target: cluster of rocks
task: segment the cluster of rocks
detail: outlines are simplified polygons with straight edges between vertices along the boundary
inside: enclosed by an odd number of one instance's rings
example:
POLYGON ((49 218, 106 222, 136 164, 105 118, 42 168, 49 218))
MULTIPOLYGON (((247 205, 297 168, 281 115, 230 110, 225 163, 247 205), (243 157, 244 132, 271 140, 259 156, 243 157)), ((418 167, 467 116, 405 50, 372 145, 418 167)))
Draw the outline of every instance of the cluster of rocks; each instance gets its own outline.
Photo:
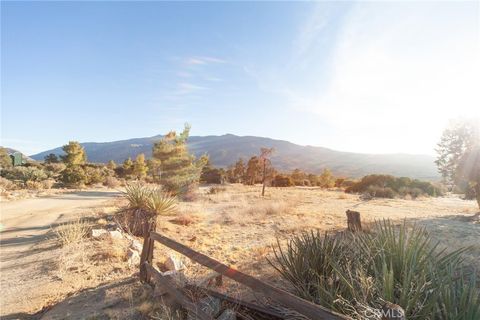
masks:
POLYGON ((139 241, 127 234, 123 233, 118 229, 114 230, 98 229, 92 229, 91 236, 95 239, 100 239, 109 238, 113 240, 125 240, 129 242, 128 248, 126 246, 126 251, 127 261, 130 267, 134 267, 139 265, 140 261, 140 256, 142 249, 142 245, 139 241))

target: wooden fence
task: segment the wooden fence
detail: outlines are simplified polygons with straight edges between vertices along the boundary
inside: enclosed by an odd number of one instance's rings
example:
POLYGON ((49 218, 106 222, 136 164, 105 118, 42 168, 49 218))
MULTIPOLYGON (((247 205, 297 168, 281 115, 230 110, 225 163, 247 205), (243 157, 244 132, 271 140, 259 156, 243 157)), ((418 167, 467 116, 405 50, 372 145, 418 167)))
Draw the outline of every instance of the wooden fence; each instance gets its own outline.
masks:
POLYGON ((312 320, 328 320, 351 319, 348 317, 337 313, 319 305, 310 302, 249 275, 228 266, 214 259, 196 251, 186 246, 160 234, 154 231, 149 231, 144 240, 144 244, 141 256, 140 269, 140 277, 143 282, 150 283, 152 276, 166 290, 187 310, 196 315, 198 319, 202 320, 213 319, 201 310, 186 296, 180 291, 175 288, 172 283, 157 270, 152 265, 154 245, 155 241, 160 243, 202 265, 213 270, 219 274, 229 278, 250 288, 254 291, 263 295, 279 303, 285 307, 294 310, 312 320))

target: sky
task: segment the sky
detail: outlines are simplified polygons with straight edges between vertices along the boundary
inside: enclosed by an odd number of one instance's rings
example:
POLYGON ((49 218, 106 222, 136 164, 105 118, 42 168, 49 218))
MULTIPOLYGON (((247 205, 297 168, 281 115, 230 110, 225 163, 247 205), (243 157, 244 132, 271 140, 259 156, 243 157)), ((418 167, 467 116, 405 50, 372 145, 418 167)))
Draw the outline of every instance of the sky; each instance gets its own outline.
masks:
POLYGON ((480 5, 478 1, 466 2, 405 1, 401 2, 32 2, 9 2, 1 1, 1 144, 32 154, 65 144, 70 140, 85 142, 99 142, 151 136, 182 129, 185 122, 192 124, 191 135, 220 135, 228 133, 269 137, 306 145, 322 146, 338 150, 368 153, 409 153, 432 154, 442 132, 452 118, 480 118, 480 5))

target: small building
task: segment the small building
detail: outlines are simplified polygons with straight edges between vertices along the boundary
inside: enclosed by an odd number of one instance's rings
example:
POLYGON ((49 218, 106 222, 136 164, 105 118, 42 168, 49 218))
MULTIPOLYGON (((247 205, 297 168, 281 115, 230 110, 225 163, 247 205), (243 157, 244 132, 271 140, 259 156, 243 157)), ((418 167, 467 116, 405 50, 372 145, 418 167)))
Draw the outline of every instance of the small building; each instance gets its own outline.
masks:
POLYGON ((15 167, 16 166, 20 166, 26 163, 23 158, 23 157, 22 153, 18 152, 14 152, 10 154, 9 155, 12 161, 12 165, 15 167))

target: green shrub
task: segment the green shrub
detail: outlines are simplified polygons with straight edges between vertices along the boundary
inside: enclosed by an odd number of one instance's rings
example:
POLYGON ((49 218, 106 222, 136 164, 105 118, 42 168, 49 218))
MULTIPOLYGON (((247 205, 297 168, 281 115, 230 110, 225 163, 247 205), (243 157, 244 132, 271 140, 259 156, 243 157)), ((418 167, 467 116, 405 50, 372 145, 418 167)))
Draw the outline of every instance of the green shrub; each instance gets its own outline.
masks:
POLYGON ((84 185, 87 181, 87 176, 84 170, 81 166, 67 166, 61 173, 60 179, 61 179, 65 186, 70 187, 80 187, 84 185))
POLYGON ((430 182, 407 178, 408 177, 399 177, 399 178, 389 175, 366 175, 361 180, 346 188, 345 192, 352 193, 363 193, 375 197, 381 197, 392 198, 396 196, 405 196, 407 195, 413 198, 424 195, 433 196, 442 196, 444 192, 443 188, 430 182))
POLYGON ((48 176, 44 170, 33 166, 28 167, 24 166, 19 167, 14 167, 7 169, 2 170, 2 176, 5 178, 13 181, 18 180, 25 184, 29 181, 38 182, 48 179, 48 176))
POLYGON ((323 235, 318 232, 304 233, 291 239, 285 248, 278 244, 274 249, 275 258, 271 263, 279 272, 283 278, 292 284, 296 294, 306 299, 358 319, 369 319, 365 310, 379 310, 386 300, 399 305, 405 310, 407 319, 477 319, 480 315, 479 292, 475 282, 475 272, 463 277, 459 274, 462 262, 461 255, 467 249, 462 249, 449 253, 437 250, 437 246, 423 228, 402 226, 398 229, 389 221, 375 222, 371 233, 349 233, 335 236, 323 235))
POLYGON ((291 177, 284 175, 283 175, 280 174, 275 176, 272 182, 272 186, 277 187, 289 187, 294 185, 294 183, 291 177))
POLYGON ((208 165, 204 167, 203 167, 200 178, 200 182, 208 184, 219 184, 223 183, 225 174, 224 169, 214 168, 209 165, 208 165))
POLYGON ((392 189, 388 187, 381 187, 370 185, 364 193, 365 194, 371 197, 386 198, 395 198, 396 192, 392 189))

